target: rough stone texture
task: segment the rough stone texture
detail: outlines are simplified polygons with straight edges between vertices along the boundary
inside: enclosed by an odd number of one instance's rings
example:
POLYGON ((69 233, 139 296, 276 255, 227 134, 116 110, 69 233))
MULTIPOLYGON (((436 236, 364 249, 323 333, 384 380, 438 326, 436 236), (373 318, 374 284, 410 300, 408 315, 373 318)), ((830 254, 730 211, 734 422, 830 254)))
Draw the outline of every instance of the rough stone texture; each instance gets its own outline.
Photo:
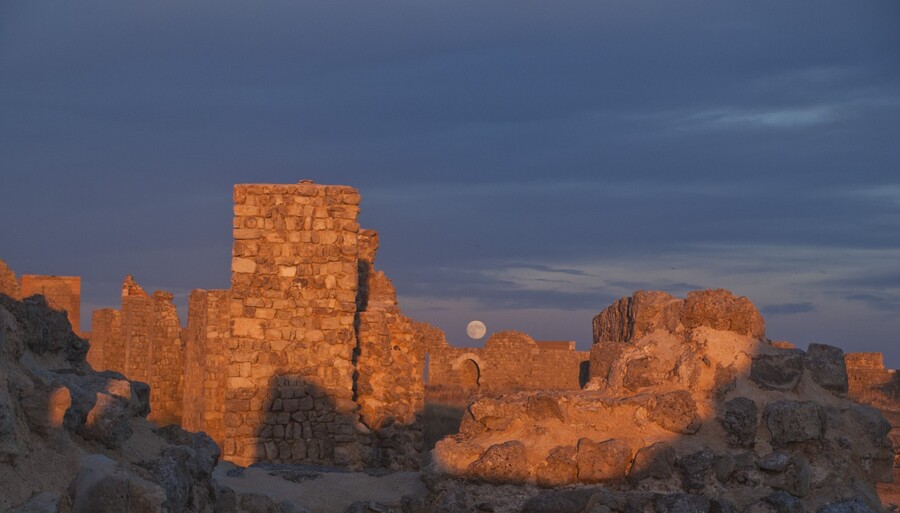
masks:
POLYGON ((777 401, 767 405, 764 412, 765 423, 772 437, 773 444, 780 445, 811 440, 821 439, 825 433, 825 425, 824 412, 818 404, 808 401, 777 401))
POLYGON ((73 330, 77 335, 81 336, 80 321, 80 300, 81 282, 80 277, 68 276, 49 276, 24 274, 21 278, 21 297, 28 297, 36 294, 43 295, 46 299, 48 304, 54 309, 66 312, 67 317, 72 326, 73 330))
POLYGON ((414 324, 400 312, 394 287, 384 273, 373 269, 378 245, 377 233, 371 230, 361 230, 359 236, 360 253, 358 263, 360 289, 357 298, 358 325, 357 334, 358 341, 357 376, 355 384, 356 400, 360 407, 360 419, 369 432, 359 437, 365 447, 363 459, 370 466, 382 466, 398 468, 418 468, 423 447, 421 413, 424 408, 424 351, 416 336, 414 324))
POLYGON ((149 419, 160 424, 180 424, 182 420, 184 369, 184 355, 181 326, 171 293, 159 290, 149 297, 129 274, 123 281, 121 310, 104 309, 96 311, 92 317, 92 350, 88 360, 94 368, 111 370, 122 373, 129 379, 149 383, 151 394, 150 400, 151 410, 149 419))
POLYGON ((843 350, 837 347, 821 344, 810 344, 804 359, 805 366, 815 381, 824 388, 838 394, 847 393, 849 385, 843 350))
POLYGON ((62 511, 102 513, 125 512, 212 512, 215 494, 208 474, 218 457, 218 449, 210 442, 205 445, 197 440, 197 435, 185 433, 182 441, 155 434, 146 419, 149 392, 143 384, 127 380, 117 372, 94 372, 85 360, 86 342, 75 334, 64 314, 46 304, 42 298, 31 297, 22 301, 0 296, 0 511, 62 511), (182 476, 179 486, 172 486, 174 476, 182 476), (166 466, 158 463, 168 458, 166 466), (152 472, 155 467, 165 471, 152 472))
POLYGON ((753 338, 762 339, 765 333, 764 321, 755 306, 745 297, 736 297, 726 289, 693 291, 683 300, 661 291, 637 291, 630 297, 619 299, 595 317, 593 323, 595 344, 602 342, 628 342, 639 339, 655 331, 662 331, 675 334, 702 326, 723 331, 729 331, 753 338))
POLYGON ((672 476, 676 459, 676 454, 670 443, 665 442, 658 442, 651 445, 641 448, 636 454, 629 471, 629 481, 638 482, 649 478, 665 480, 672 476))
POLYGON ((762 317, 754 305, 745 297, 736 297, 729 291, 723 289, 692 291, 686 297, 681 316, 682 322, 687 329, 704 326, 718 330, 731 332, 757 339, 762 339, 765 334, 765 325, 762 317))
POLYGON ((576 457, 578 478, 579 482, 595 483, 624 480, 633 455, 632 450, 627 443, 615 439, 603 441, 598 443, 586 438, 578 440, 576 457))
POLYGON ((519 441, 514 440, 503 443, 492 445, 476 460, 468 466, 466 475, 473 479, 491 483, 520 483, 525 481, 528 476, 526 457, 526 450, 524 444, 519 441))
POLYGON ((424 342, 429 360, 429 387, 457 387, 461 389, 493 394, 524 390, 576 390, 582 387, 584 379, 583 367, 590 355, 585 351, 576 351, 574 342, 561 343, 556 341, 536 341, 525 333, 509 330, 492 334, 485 343, 484 348, 465 348, 451 346, 439 338, 436 342, 431 334, 419 337, 430 339, 424 342))
MULTIPOLYGON (((708 319, 706 326, 683 320, 673 329, 671 310, 683 311, 678 302, 662 294, 639 296, 637 315, 634 304, 622 299, 604 311, 597 323, 601 336, 592 350, 590 380, 583 391, 526 391, 478 398, 467 408, 458 434, 443 439, 435 446, 429 480, 439 483, 461 478, 457 486, 469 491, 468 466, 483 457, 488 447, 511 439, 524 444, 527 476, 521 483, 548 487, 603 481, 609 491, 588 505, 563 495, 541 494, 541 500, 523 501, 496 487, 492 490, 505 499, 486 505, 496 511, 517 511, 515 504, 577 511, 807 511, 860 494, 876 508, 875 483, 890 478, 891 450, 887 424, 875 409, 862 407, 824 387, 833 381, 804 371, 807 362, 824 356, 815 347, 810 356, 796 349, 781 349, 760 338, 762 323, 753 307, 721 291, 693 294, 689 319, 708 319), (597 441, 621 444, 623 457, 611 458, 616 451, 599 451, 597 441), (577 447, 573 477, 571 448, 577 447)), ((811 364, 809 368, 833 369, 829 350, 828 365, 811 364)), ((449 485, 434 485, 436 495, 449 485)))
POLYGON ((802 378, 804 366, 804 357, 796 351, 789 350, 780 354, 770 354, 760 355, 754 358, 751 367, 750 379, 760 386, 766 389, 784 391, 793 391, 802 378))
POLYGON ((22 299, 21 287, 18 279, 14 271, 2 260, 0 260, 0 293, 14 299, 22 299))
POLYGON ((667 430, 672 432, 690 435, 696 433, 702 425, 702 420, 697 411, 697 405, 689 392, 685 390, 679 390, 662 394, 654 398, 650 406, 648 418, 655 423, 667 430))
POLYGON ((724 412, 719 420, 726 434, 726 440, 731 446, 738 447, 752 448, 755 443, 757 431, 759 424, 759 412, 756 403, 747 397, 736 397, 724 403, 724 412))
POLYGON ((231 297, 228 291, 193 290, 189 298, 188 324, 185 333, 185 350, 184 397, 182 427, 192 431, 202 431, 206 433, 222 447, 225 440, 225 393, 227 377, 226 356, 224 349, 230 335, 229 316, 231 297))

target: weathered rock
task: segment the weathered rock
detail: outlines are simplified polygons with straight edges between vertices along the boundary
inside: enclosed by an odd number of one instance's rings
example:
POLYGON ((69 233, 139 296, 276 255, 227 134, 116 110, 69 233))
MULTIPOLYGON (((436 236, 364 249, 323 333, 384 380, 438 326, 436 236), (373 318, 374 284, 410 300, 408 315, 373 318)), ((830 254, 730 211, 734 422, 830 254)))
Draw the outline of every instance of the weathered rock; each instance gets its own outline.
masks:
POLYGON ((723 289, 711 290, 692 291, 686 296, 681 314, 681 321, 685 328, 690 329, 705 326, 724 331, 729 331, 761 340, 765 334, 765 324, 756 307, 745 297, 736 297, 729 291, 723 289))
POLYGON ((625 443, 619 440, 612 439, 597 443, 587 438, 583 438, 578 441, 576 458, 578 477, 581 482, 596 483, 621 480, 625 478, 628 467, 633 455, 631 448, 625 443))
POLYGON ((754 358, 751 366, 750 379, 763 389, 783 391, 793 391, 802 378, 804 364, 802 355, 797 352, 767 355, 760 355, 754 358))
POLYGON ((26 446, 20 435, 16 425, 16 416, 11 399, 4 383, 0 382, 0 462, 5 461, 11 461, 17 456, 24 454, 26 451, 26 446))
POLYGON ((134 475, 130 475, 122 471, 113 460, 101 455, 90 455, 81 460, 79 471, 69 490, 73 513, 139 513, 162 512, 164 503, 166 499, 165 494, 159 487, 134 475))
POLYGON ((805 366, 816 383, 833 393, 844 394, 848 392, 848 379, 843 350, 837 347, 821 344, 810 344, 804 358, 805 366))
POLYGON ((712 473, 716 457, 715 453, 711 450, 707 448, 678 459, 676 465, 680 470, 682 477, 683 487, 688 491, 701 489, 705 487, 712 473))
POLYGON ((575 446, 559 446, 552 449, 549 454, 547 459, 536 468, 536 481, 539 486, 546 487, 560 486, 577 482, 578 477, 577 464, 576 458, 577 450, 575 446))
POLYGON ((825 505, 821 507, 817 510, 817 513, 876 513, 876 510, 871 507, 860 497, 854 497, 854 498, 842 500, 825 505))
POLYGON ((545 395, 539 395, 528 398, 526 406, 526 414, 533 420, 538 420, 554 418, 564 422, 565 418, 557 403, 552 397, 545 395))
POLYGON ((726 438, 729 444, 734 447, 752 448, 755 444, 756 434, 759 424, 759 413, 755 401, 745 397, 737 397, 726 402, 724 412, 719 420, 726 434, 726 438))
POLYGON ((5 295, 15 300, 19 300, 22 298, 21 293, 21 288, 17 277, 13 270, 9 268, 7 264, 2 260, 0 260, 0 294, 5 295))
POLYGON ((661 291, 637 291, 630 297, 620 299, 605 309, 593 319, 594 333, 594 343, 603 342, 629 342, 655 330, 662 330, 673 333, 677 331, 682 304, 681 300, 661 291))
POLYGON ((651 421, 670 431, 683 434, 695 434, 702 425, 702 420, 698 414, 696 403, 687 390, 679 390, 659 395, 653 399, 648 407, 648 416, 651 421))
POLYGON ((514 440, 490 446, 479 459, 468 466, 467 476, 490 483, 523 483, 528 477, 525 446, 519 441, 514 440))
POLYGON ((592 491, 585 489, 576 489, 574 490, 569 490, 545 492, 535 496, 526 501, 521 510, 522 513, 578 513, 584 511, 589 502, 592 498, 592 491))
POLYGON ((8 511, 8 513, 58 513, 60 497, 56 492, 43 492, 34 494, 27 502, 13 509, 8 511))
POLYGON ((674 471, 674 467, 676 459, 676 455, 674 450, 668 442, 658 442, 648 446, 644 447, 638 450, 629 471, 628 477, 631 482, 638 482, 647 478, 664 479, 668 479, 674 471))
POLYGON ((746 509, 747 513, 806 513, 807 511, 801 500, 783 491, 779 491, 765 497, 759 501, 751 505, 746 509))
POLYGON ((658 513, 706 513, 710 511, 710 498, 704 495, 686 494, 671 494, 662 496, 655 501, 655 511, 658 513))
POLYGON ((814 402, 806 401, 777 401, 767 405, 764 414, 766 425, 771 434, 773 445, 780 445, 822 438, 825 431, 824 410, 814 402))
POLYGON ((770 486, 777 490, 783 490, 797 497, 804 497, 809 493, 811 478, 811 468, 808 460, 802 453, 798 452, 792 455, 782 469, 777 472, 769 481, 770 486))

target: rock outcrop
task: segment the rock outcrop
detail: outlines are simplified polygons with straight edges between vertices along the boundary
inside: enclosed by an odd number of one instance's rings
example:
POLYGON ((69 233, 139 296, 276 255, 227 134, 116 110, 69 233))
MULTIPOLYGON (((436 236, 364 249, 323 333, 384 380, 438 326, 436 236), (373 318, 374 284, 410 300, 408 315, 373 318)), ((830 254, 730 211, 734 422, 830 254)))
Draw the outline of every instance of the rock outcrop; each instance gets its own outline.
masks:
POLYGON ((640 292, 616 302, 594 319, 595 343, 591 352, 590 380, 583 391, 524 392, 477 400, 469 406, 458 434, 436 444, 430 480, 434 508, 445 502, 474 506, 483 487, 495 486, 490 511, 876 511, 881 508, 874 484, 890 480, 893 463, 888 424, 876 409, 847 400, 847 376, 841 349, 813 344, 807 352, 776 347, 766 341, 763 320, 751 302, 723 290, 691 292, 684 301, 661 292, 640 292), (602 487, 540 492, 538 487, 598 485, 602 487), (519 485, 516 493, 503 492, 510 485, 519 485))
MULTIPOLYGON (((85 361, 89 343, 74 334, 65 313, 50 308, 41 295, 19 300, 7 285, 0 293, 0 511, 83 512, 212 512, 218 493, 211 478, 220 450, 205 434, 188 433, 174 426, 159 428, 148 422, 150 389, 142 382, 132 381, 115 372, 95 372, 85 361)), ((0 272, 9 269, 0 261, 0 272)))

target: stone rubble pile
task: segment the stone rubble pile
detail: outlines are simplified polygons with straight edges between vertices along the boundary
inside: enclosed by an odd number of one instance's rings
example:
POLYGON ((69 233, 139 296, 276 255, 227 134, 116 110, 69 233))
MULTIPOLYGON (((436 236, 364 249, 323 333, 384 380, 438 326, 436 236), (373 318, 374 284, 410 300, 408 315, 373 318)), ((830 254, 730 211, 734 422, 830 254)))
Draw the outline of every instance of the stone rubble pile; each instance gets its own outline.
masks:
POLYGON ((888 424, 878 410, 847 400, 847 376, 841 349, 812 343, 807 351, 774 347, 764 338, 764 322, 753 304, 722 289, 691 292, 684 301, 662 292, 638 292, 611 305, 594 319, 595 343, 591 351, 590 380, 583 391, 523 392, 478 400, 469 406, 459 434, 439 441, 432 456, 430 508, 435 511, 469 511, 475 508, 497 511, 708 511, 787 512, 878 511, 881 507, 874 484, 891 480, 893 457, 888 424), (479 503, 477 490, 493 487, 486 503, 479 503), (564 491, 539 492, 540 488, 578 487, 564 491), (530 497, 521 486, 532 487, 530 497))

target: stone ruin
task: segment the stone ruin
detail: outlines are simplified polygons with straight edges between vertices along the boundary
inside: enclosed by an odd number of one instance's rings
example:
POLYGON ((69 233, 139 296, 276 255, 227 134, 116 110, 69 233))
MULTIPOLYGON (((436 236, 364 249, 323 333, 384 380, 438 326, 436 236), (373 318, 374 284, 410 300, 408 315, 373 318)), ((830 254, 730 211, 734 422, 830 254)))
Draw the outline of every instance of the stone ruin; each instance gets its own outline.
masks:
POLYGON ((470 405, 459 434, 445 438, 436 445, 431 478, 433 509, 445 511, 468 511, 488 503, 493 511, 745 511, 749 512, 814 511, 866 511, 881 508, 874 483, 891 481, 894 461, 889 425, 876 408, 860 405, 847 398, 848 378, 841 349, 812 343, 807 351, 776 348, 764 338, 764 321, 748 299, 718 290, 692 292, 683 300, 661 292, 639 292, 608 307, 595 318, 589 382, 583 391, 525 392, 477 400, 470 405), (504 488, 512 483, 550 489, 575 485, 581 488, 543 492, 504 488))
MULTIPOLYGON (((194 291, 190 295, 186 329, 182 329, 170 292, 146 293, 129 275, 123 284, 121 308, 94 311, 91 333, 78 331, 79 278, 26 275, 21 281, 0 261, 0 289, 19 328, 0 333, 32 333, 42 321, 29 313, 37 309, 54 318, 55 328, 36 339, 25 337, 24 361, 42 364, 0 398, 0 431, 27 433, 12 441, 64 436, 89 449, 127 447, 132 432, 194 450, 194 456, 177 459, 182 483, 145 471, 154 456, 139 451, 116 462, 86 462, 69 455, 69 481, 80 467, 133 484, 136 475, 158 503, 207 506, 220 499, 195 458, 209 458, 212 448, 173 427, 158 431, 140 418, 206 432, 222 447, 222 458, 245 466, 258 461, 417 469, 424 461, 425 399, 459 401, 459 434, 439 442, 425 475, 430 496, 407 503, 406 511, 806 511, 862 511, 879 506, 872 485, 891 476, 891 436, 898 442, 900 382, 875 353, 849 353, 813 343, 806 352, 766 340, 763 320, 750 301, 723 291, 697 291, 680 300, 662 292, 637 292, 612 304, 594 319, 594 343, 590 352, 576 351, 572 342, 539 341, 515 331, 494 333, 482 348, 452 347, 440 330, 402 316, 391 281, 374 267, 378 234, 358 225, 359 196, 355 188, 302 183, 291 185, 236 185, 231 289, 194 291), (40 395, 53 420, 23 417, 40 395), (18 420, 15 428, 3 428, 3 399, 18 420), (59 315, 45 312, 65 311, 76 333, 63 329, 59 315), (893 431, 876 410, 851 403, 850 398, 879 408, 893 424, 893 431), (91 338, 87 360, 97 373, 85 364, 81 336, 91 338), (200 498, 183 480, 199 481, 200 498)), ((25 458, 7 443, 7 461, 36 466, 44 451, 25 458)), ((3 507, 22 502, 13 494, 3 507)))

